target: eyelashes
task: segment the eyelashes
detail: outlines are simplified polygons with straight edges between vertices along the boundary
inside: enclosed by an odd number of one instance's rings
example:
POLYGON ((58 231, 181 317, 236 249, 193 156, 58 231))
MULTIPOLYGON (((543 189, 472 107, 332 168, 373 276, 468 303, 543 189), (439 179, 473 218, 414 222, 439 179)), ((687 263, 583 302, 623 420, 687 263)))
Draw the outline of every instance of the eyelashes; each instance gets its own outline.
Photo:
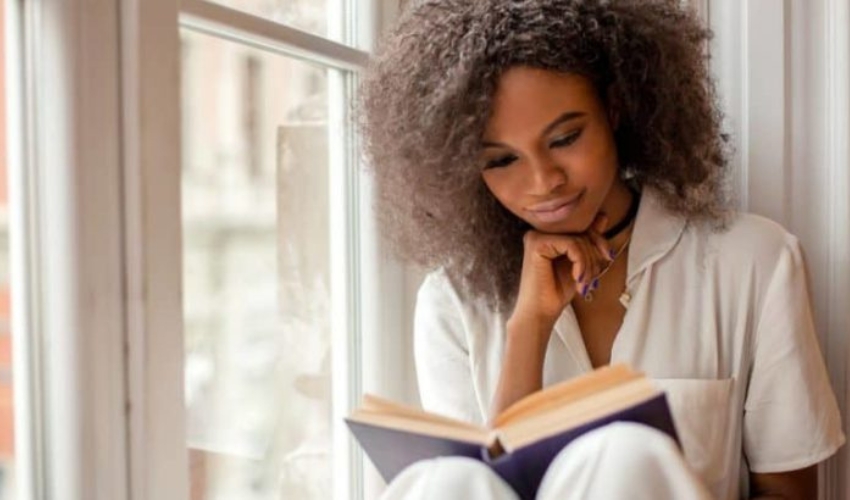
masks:
POLYGON ((514 162, 518 158, 514 155, 509 155, 487 162, 485 165, 485 169, 497 168, 501 167, 505 167, 509 165, 514 162))
MULTIPOLYGON (((560 148, 567 147, 576 142, 583 132, 583 128, 567 135, 556 139, 551 142, 549 146, 551 148, 560 148)), ((485 162, 484 169, 499 168, 508 166, 518 159, 517 155, 510 154, 485 162)))
POLYGON ((553 140, 549 147, 565 147, 570 145, 576 141, 583 131, 581 129, 566 136, 553 140))

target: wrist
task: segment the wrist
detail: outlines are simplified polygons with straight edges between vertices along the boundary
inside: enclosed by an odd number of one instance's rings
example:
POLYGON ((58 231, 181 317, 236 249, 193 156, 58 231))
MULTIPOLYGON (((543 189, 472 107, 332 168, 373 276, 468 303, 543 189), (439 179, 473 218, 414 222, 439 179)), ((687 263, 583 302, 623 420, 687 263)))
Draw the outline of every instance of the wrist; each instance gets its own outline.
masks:
POLYGON ((513 316, 508 319, 506 326, 507 340, 508 346, 515 348, 521 346, 525 348, 532 348, 542 355, 545 351, 549 341, 555 321, 544 318, 520 316, 513 316))
POLYGON ((545 315, 535 314, 526 314, 516 311, 507 319, 506 328, 509 335, 518 335, 522 337, 527 337, 531 336, 548 338, 553 328, 557 318, 553 318, 545 315))

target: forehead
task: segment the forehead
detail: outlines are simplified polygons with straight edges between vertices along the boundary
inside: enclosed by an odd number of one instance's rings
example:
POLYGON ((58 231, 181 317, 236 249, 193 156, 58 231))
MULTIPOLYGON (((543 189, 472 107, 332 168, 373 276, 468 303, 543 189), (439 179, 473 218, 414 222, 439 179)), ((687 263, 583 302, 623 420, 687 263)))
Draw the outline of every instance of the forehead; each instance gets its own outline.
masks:
POLYGON ((500 77, 493 98, 490 116, 487 127, 488 135, 505 133, 511 130, 532 127, 540 129, 565 112, 570 111, 577 111, 591 114, 598 113, 601 109, 598 93, 590 79, 582 75, 527 67, 516 67, 508 70, 500 77))

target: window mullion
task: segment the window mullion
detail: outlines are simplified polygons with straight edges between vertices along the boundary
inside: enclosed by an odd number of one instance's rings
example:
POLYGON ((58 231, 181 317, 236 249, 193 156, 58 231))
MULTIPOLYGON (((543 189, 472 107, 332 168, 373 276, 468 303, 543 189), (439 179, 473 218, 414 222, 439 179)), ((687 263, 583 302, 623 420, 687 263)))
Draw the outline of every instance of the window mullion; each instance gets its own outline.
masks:
POLYGON ((181 180, 179 80, 180 50, 177 0, 121 0, 121 36, 123 136, 123 196, 125 268, 126 274, 128 391, 129 395, 130 499, 135 500, 184 500, 188 498, 188 462, 185 444, 183 313, 181 248, 180 187, 181 180))

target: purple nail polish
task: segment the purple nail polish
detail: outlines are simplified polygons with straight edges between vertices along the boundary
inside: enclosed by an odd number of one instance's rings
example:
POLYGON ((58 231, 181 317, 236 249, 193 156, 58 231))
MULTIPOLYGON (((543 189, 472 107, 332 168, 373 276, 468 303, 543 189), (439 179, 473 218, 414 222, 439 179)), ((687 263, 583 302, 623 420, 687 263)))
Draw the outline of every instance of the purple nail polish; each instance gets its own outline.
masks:
POLYGON ((609 249, 608 254, 611 260, 614 260, 616 256, 616 252, 612 249, 609 249))
POLYGON ((592 285, 592 290, 594 290, 598 289, 599 283, 599 278, 597 278, 593 280, 592 285))

